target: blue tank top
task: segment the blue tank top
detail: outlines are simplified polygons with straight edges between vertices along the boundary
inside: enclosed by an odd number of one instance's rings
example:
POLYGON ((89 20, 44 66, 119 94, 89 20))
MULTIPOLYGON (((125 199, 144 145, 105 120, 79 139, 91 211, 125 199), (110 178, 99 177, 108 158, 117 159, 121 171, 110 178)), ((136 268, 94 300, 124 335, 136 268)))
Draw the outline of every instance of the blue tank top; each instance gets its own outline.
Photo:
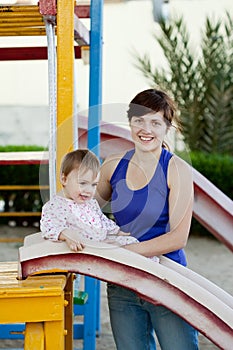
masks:
MULTIPOLYGON (((133 190, 129 189, 126 183, 126 175, 129 162, 135 151, 134 149, 127 152, 118 164, 111 178, 110 183, 112 187, 111 209, 117 224, 123 232, 129 232, 140 241, 148 240, 161 235, 169 231, 170 230, 169 219, 169 189, 167 183, 167 172, 169 161, 173 155, 163 148, 154 174, 150 182, 144 187, 138 190, 133 190)), ((185 266, 186 266, 186 258, 183 249, 180 249, 163 255, 167 257, 185 266)))

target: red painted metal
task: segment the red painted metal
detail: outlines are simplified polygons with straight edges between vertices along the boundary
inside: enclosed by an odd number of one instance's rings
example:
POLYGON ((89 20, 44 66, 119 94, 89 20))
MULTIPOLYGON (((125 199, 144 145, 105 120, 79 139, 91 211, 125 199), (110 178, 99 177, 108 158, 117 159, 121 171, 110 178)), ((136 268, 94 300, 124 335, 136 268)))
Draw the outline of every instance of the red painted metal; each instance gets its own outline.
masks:
POLYGON ((90 5, 76 5, 74 11, 76 15, 80 18, 90 18, 90 5))
POLYGON ((233 252, 233 201, 224 194, 215 186, 213 184, 197 171, 193 168, 194 186, 195 198, 193 212, 194 217, 205 227, 219 240, 223 243, 233 252))
POLYGON ((14 47, 12 48, 0 48, 0 61, 19 60, 30 60, 47 59, 47 47, 14 47))
POLYGON ((26 165, 35 164, 48 164, 48 152, 45 152, 42 151, 38 152, 0 152, 0 165, 21 165, 28 164, 26 165))
MULTIPOLYGON (((57 11, 56 6, 56 0, 39 0, 39 9, 41 14, 44 15, 56 15, 57 11)), ((74 8, 74 13, 80 18, 90 18, 90 5, 76 5, 74 8)))
POLYGON ((39 11, 42 15, 46 15, 55 16, 57 12, 56 5, 56 0, 39 0, 39 11))
MULTIPOLYGON (((10 48, 0 48, 0 61, 5 61, 24 60, 47 60, 47 47, 12 47, 10 48)), ((74 46, 75 54, 75 58, 80 60, 81 56, 81 47, 79 46, 74 46)))
MULTIPOLYGON (((144 299, 156 305, 163 305, 177 314, 191 324, 220 348, 226 350, 231 350, 233 342, 233 297, 221 290, 216 293, 216 289, 211 283, 200 276, 200 282, 197 274, 192 278, 192 271, 186 268, 179 266, 177 271, 176 263, 170 261, 166 267, 166 258, 161 259, 161 263, 155 263, 150 260, 121 248, 99 249, 85 248, 81 253, 74 253, 70 252, 65 248, 64 254, 56 254, 55 250, 60 249, 63 243, 59 244, 46 241, 49 246, 50 254, 33 258, 32 255, 25 259, 25 250, 30 253, 30 240, 29 245, 20 249, 20 256, 23 256, 20 266, 21 272, 21 277, 25 278, 30 275, 41 273, 66 272, 69 271, 86 275, 122 286, 134 291, 144 299), (225 301, 220 297, 226 293, 225 301)), ((42 253, 43 243, 35 246, 35 251, 42 253)))

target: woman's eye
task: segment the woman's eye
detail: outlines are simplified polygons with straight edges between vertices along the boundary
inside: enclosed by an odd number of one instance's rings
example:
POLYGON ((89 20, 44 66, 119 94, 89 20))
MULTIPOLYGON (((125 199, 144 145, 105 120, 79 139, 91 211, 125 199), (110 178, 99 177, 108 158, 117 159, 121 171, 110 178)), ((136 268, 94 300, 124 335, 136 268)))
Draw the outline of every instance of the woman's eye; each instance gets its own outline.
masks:
POLYGON ((134 122, 137 124, 142 124, 144 122, 140 119, 136 119, 134 122))
POLYGON ((161 124, 159 123, 161 122, 156 121, 152 122, 152 125, 155 126, 160 126, 161 124))

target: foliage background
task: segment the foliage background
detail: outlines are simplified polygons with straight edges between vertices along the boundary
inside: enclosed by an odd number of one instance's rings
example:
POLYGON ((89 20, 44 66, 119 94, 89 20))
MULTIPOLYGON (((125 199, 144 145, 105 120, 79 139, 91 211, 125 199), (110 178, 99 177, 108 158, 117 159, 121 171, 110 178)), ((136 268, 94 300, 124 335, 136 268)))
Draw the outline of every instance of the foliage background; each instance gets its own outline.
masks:
POLYGON ((160 29, 159 34, 154 35, 155 40, 159 43, 162 49, 168 65, 168 69, 152 67, 151 59, 148 54, 140 55, 136 54, 136 66, 144 75, 152 87, 159 87, 171 92, 178 105, 180 112, 180 117, 183 127, 183 138, 186 145, 192 151, 199 151, 210 153, 233 154, 233 22, 232 17, 227 11, 224 17, 217 20, 207 17, 205 22, 205 26, 202 32, 202 39, 199 47, 193 47, 190 34, 182 17, 160 22, 160 29))

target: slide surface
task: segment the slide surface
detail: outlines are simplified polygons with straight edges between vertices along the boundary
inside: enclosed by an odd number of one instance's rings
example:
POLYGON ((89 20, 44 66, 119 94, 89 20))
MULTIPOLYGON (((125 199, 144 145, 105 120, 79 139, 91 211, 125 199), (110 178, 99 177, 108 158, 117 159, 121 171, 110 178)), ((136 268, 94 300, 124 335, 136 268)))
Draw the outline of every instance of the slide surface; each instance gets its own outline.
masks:
POLYGON ((111 244, 86 240, 85 247, 83 251, 77 253, 71 252, 64 242, 56 243, 43 239, 39 233, 26 236, 24 246, 19 248, 19 278, 25 278, 29 276, 44 273, 74 272, 94 277, 101 280, 114 283, 134 291, 144 299, 156 305, 164 305, 191 324, 220 348, 226 350, 232 350, 233 338, 233 297, 211 282, 191 270, 180 265, 164 257, 160 257, 160 262, 155 262, 140 255, 111 244))

